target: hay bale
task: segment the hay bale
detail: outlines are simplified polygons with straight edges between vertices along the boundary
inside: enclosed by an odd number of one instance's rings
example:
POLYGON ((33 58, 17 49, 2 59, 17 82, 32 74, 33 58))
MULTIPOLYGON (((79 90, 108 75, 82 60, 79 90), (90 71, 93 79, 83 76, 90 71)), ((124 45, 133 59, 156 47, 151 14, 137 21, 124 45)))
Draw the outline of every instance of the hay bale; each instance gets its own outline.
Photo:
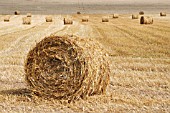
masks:
POLYGON ((46 16, 45 20, 46 18, 46 22, 52 22, 53 21, 52 16, 46 16))
POLYGON ((27 17, 32 17, 32 14, 31 13, 27 13, 27 17))
POLYGON ((88 22, 89 18, 89 16, 83 16, 82 21, 83 22, 88 22))
POLYGON ((72 18, 67 18, 69 17, 65 18, 64 18, 63 22, 64 20, 64 25, 71 24, 73 24, 73 22, 72 18))
POLYGON ((160 12, 160 16, 166 16, 166 13, 164 12, 160 12))
POLYGON ((109 22, 109 17, 107 16, 103 16, 102 18, 102 22, 109 22))
POLYGON ((9 22, 10 20, 10 16, 8 15, 7 14, 4 18, 4 22, 9 22))
POLYGON ((140 15, 144 15, 144 11, 140 11, 139 14, 140 15))
POLYGON ((134 15, 133 13, 132 18, 133 19, 138 19, 138 15, 134 15))
POLYGON ((117 14, 113 14, 113 18, 118 18, 120 16, 117 14))
POLYGON ((77 14, 82 14, 79 12, 77 12, 77 14))
POLYGON ((149 16, 142 16, 140 20, 140 24, 153 24, 153 18, 149 16))
POLYGON ((97 94, 104 94, 106 93, 110 78, 110 68, 107 55, 101 45, 95 41, 89 38, 84 38, 84 39, 76 37, 67 37, 69 36, 61 37, 55 36, 47 37, 40 42, 28 53, 27 58, 25 65, 26 81, 32 91, 37 95, 41 97, 61 99, 74 100, 97 94))
POLYGON ((31 23, 31 18, 29 17, 25 17, 21 18, 23 19, 23 24, 28 25, 32 24, 31 23))
POLYGON ((20 11, 15 11, 14 14, 16 15, 20 15, 20 11))

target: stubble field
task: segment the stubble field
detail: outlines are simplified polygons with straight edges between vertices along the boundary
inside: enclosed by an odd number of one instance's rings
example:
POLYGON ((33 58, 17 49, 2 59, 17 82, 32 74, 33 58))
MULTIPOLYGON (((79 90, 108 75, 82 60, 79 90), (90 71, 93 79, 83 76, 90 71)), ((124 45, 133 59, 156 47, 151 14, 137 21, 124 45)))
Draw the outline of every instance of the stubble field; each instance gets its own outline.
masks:
POLYGON ((0 15, 0 112, 12 112, 10 113, 19 112, 109 112, 166 112, 170 112, 170 16, 162 17, 157 14, 152 15, 154 19, 154 25, 139 25, 139 19, 135 20, 131 20, 131 15, 122 15, 117 19, 110 19, 110 21, 105 23, 100 22, 103 15, 99 15, 90 15, 89 22, 85 23, 81 23, 82 15, 72 15, 74 21, 73 25, 63 25, 63 18, 67 15, 53 15, 54 21, 51 23, 45 23, 45 15, 32 15, 32 25, 22 25, 22 18, 26 15, 16 15, 11 16, 11 21, 8 23, 3 22, 4 15, 0 15), (41 41, 45 37, 51 35, 51 34, 60 36, 67 35, 75 35, 84 38, 90 37, 101 43, 108 53, 110 57, 111 73, 111 81, 106 95, 94 96, 90 97, 85 100, 80 100, 70 104, 69 103, 51 99, 49 100, 31 96, 31 92, 27 88, 24 73, 24 64, 27 54, 31 48, 33 48, 37 42, 41 41))

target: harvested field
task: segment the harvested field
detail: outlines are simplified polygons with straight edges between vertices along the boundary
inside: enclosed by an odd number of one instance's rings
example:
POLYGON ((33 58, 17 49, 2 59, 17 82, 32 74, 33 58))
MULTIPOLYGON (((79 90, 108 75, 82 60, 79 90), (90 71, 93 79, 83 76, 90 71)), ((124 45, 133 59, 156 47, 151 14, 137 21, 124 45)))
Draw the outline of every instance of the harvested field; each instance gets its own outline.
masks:
POLYGON ((107 112, 109 113, 116 112, 170 112, 170 36, 170 14, 163 18, 158 14, 145 14, 154 18, 154 23, 149 25, 141 25, 139 19, 132 19, 132 14, 120 15, 118 19, 109 19, 109 22, 102 22, 100 18, 106 15, 95 14, 90 16, 90 22, 82 22, 82 16, 87 16, 83 14, 79 15, 76 14, 72 15, 74 22, 74 24, 67 26, 63 24, 63 18, 66 15, 52 15, 53 19, 53 22, 48 23, 44 21, 45 15, 31 15, 32 23, 28 26, 22 25, 22 18, 26 15, 12 15, 9 22, 4 22, 5 15, 0 15, 0 65, 0 112, 38 112, 36 113, 45 112, 107 112), (52 35, 50 34, 60 36, 67 35, 71 35, 83 38, 92 38, 102 45, 109 55, 111 68, 109 88, 105 95, 97 95, 91 96, 85 99, 81 99, 70 104, 66 101, 62 100, 46 99, 35 96, 32 96, 32 92, 29 90, 25 80, 25 76, 24 67, 28 52, 39 42, 45 37, 52 35))

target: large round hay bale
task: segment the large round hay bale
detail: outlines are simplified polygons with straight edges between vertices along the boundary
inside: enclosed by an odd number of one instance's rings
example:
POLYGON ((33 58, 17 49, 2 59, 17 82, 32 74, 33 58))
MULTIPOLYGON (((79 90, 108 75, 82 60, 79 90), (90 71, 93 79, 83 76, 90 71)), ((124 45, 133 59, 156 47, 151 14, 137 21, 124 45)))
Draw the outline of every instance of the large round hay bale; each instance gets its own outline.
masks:
POLYGON ((83 38, 65 36, 65 37, 51 36, 47 37, 40 42, 36 44, 36 45, 28 54, 27 59, 25 65, 26 80, 31 90, 37 95, 43 97, 50 98, 74 100, 97 94, 104 94, 106 93, 110 78, 110 69, 107 55, 101 45, 95 41, 94 41, 89 38, 81 39, 83 38))
POLYGON ((89 16, 83 16, 82 21, 83 22, 88 22, 89 20, 89 16))
POLYGON ((22 18, 23 20, 23 24, 30 25, 31 23, 31 18, 29 17, 24 17, 22 18))
POLYGON ((164 12, 160 12, 160 16, 166 16, 166 13, 164 12))
POLYGON ((32 14, 31 13, 27 13, 27 17, 32 17, 32 14))
POLYGON ((102 18, 102 22, 109 22, 109 17, 107 16, 103 16, 102 18))
POLYGON ((4 18, 4 22, 9 22, 10 20, 10 16, 8 15, 7 14, 4 18))
POLYGON ((71 24, 73 24, 73 21, 71 17, 69 18, 64 18, 64 19, 63 22, 64 20, 64 25, 71 24))
POLYGON ((120 16, 117 14, 113 14, 113 18, 118 18, 120 16))
POLYGON ((133 13, 132 18, 133 19, 138 19, 139 16, 138 15, 134 15, 133 13))
POLYGON ((140 20, 140 24, 153 24, 153 18, 149 16, 141 16, 140 20))
POLYGON ((81 12, 77 12, 77 14, 81 14, 81 12))
POLYGON ((52 16, 46 16, 45 20, 46 18, 46 22, 52 22, 53 21, 52 16))
POLYGON ((15 11, 14 14, 16 15, 20 15, 20 11, 15 11))
POLYGON ((144 11, 140 11, 139 14, 140 15, 144 15, 144 11))

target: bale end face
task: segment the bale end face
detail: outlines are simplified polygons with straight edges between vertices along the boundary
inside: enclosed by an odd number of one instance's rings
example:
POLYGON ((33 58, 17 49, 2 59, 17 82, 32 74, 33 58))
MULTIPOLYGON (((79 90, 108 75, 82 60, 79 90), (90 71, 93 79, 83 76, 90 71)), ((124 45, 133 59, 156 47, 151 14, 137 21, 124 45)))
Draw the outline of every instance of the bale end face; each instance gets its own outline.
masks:
POLYGON ((50 97, 58 99, 63 99, 74 100, 97 94, 103 94, 106 90, 109 83, 110 77, 110 70, 108 58, 104 51, 99 43, 88 38, 84 39, 76 37, 66 37, 50 36, 52 37, 47 37, 37 44, 28 54, 25 66, 26 79, 27 83, 31 89, 36 94, 40 96, 50 97))

